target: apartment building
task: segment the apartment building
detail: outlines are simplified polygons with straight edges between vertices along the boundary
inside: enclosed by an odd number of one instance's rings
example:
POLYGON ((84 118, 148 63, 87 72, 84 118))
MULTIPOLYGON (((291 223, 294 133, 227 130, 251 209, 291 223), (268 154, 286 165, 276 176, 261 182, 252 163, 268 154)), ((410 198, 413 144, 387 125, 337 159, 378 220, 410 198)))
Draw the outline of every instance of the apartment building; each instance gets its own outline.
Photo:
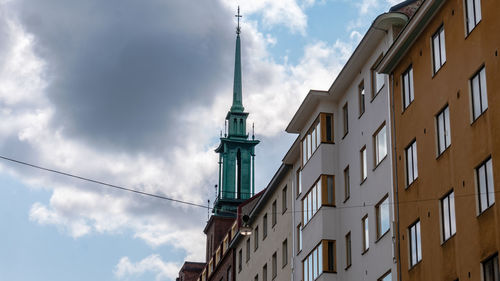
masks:
POLYGON ((391 86, 393 126, 393 143, 395 147, 394 168, 395 191, 398 201, 396 207, 399 213, 398 260, 401 280, 469 280, 500 281, 498 255, 500 244, 500 210, 496 204, 500 190, 498 179, 500 175, 500 61, 499 53, 500 43, 499 1, 491 0, 426 0, 404 30, 379 65, 379 70, 390 75, 391 86))
POLYGON ((259 197, 252 208, 242 208, 242 216, 248 215, 248 220, 243 222, 244 226, 251 229, 251 235, 240 230, 229 246, 235 249, 236 257, 236 280, 270 281, 272 280, 281 281, 290 280, 291 276, 292 235, 290 231, 291 227, 292 207, 291 203, 292 199, 291 185, 294 177, 290 165, 282 164, 266 188, 261 192, 259 197))
POLYGON ((394 218, 392 182, 392 156, 390 139, 389 82, 387 75, 377 73, 376 67, 395 38, 419 5, 421 1, 406 1, 376 18, 350 58, 328 91, 310 91, 287 127, 286 132, 300 134, 295 145, 300 156, 294 160, 290 157, 284 159, 292 163, 296 176, 293 196, 296 213, 293 219, 294 237, 293 280, 396 280, 396 271, 393 222, 394 218))

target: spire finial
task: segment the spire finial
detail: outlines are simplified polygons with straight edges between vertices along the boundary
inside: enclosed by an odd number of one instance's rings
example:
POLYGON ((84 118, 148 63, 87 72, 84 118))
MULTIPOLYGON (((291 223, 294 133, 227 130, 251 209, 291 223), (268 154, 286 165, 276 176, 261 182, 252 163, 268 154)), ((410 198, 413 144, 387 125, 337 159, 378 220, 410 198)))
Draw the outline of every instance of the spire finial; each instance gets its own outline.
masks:
POLYGON ((240 35, 239 34, 241 33, 240 26, 240 19, 242 16, 240 14, 240 8, 238 5, 238 14, 234 16, 237 17, 238 23, 236 31, 236 34, 240 35))

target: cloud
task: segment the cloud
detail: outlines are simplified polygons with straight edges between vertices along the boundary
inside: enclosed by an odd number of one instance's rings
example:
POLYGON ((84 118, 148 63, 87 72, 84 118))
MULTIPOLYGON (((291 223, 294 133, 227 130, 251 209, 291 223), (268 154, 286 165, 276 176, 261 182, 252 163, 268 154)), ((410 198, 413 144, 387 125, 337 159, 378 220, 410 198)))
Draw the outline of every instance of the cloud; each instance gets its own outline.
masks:
MULTIPOLYGON (((139 190, 202 204, 209 198, 213 199, 213 187, 217 180, 217 156, 213 150, 217 144, 218 131, 223 128, 224 116, 230 106, 234 55, 234 31, 232 27, 232 11, 226 6, 216 3, 196 4, 180 1, 138 3, 127 0, 114 7, 111 2, 88 1, 69 4, 64 1, 50 0, 43 3, 28 3, 18 0, 1 4, 0 31, 6 37, 0 44, 0 82, 0 152, 4 155, 56 169, 139 190)), ((62 232, 76 239, 90 234, 113 235, 117 233, 127 233, 155 248, 166 245, 183 250, 187 260, 203 260, 204 251, 203 227, 207 210, 149 198, 59 176, 0 163, 0 169, 15 176, 33 188, 44 188, 51 193, 50 202, 35 202, 28 213, 31 221, 48 226, 55 226, 62 232)), ((257 189, 262 188, 273 173, 283 155, 278 155, 279 148, 286 151, 294 136, 287 136, 282 132, 310 88, 327 89, 352 51, 357 39, 353 35, 350 42, 337 41, 333 44, 315 40, 305 46, 303 55, 296 64, 275 61, 267 50, 277 41, 255 21, 247 21, 242 37, 244 106, 250 114, 249 123, 255 122, 257 137, 264 141, 257 147, 257 189)), ((166 265, 153 257, 134 264, 127 258, 116 267, 121 276, 154 270, 144 264, 166 265)), ((253 8, 254 13, 265 13, 264 6, 276 10, 267 16, 277 20, 279 13, 287 13, 277 1, 261 1, 253 8)), ((305 6, 289 2, 297 6, 296 31, 306 27, 306 19, 299 17, 305 6)), ((168 263, 168 273, 159 276, 174 276, 168 263)), ((267 25, 284 24, 268 19, 267 25)))
POLYGON ((115 267, 114 273, 117 278, 121 279, 125 279, 130 276, 140 276, 146 273, 151 273, 155 275, 155 280, 159 281, 162 280, 175 280, 178 273, 179 264, 170 262, 164 262, 159 255, 154 254, 145 258, 140 261, 135 263, 131 262, 128 257, 122 257, 119 262, 115 267))
MULTIPOLYGON (((305 0, 301 6, 296 0, 282 0, 278 1, 270 0, 255 0, 253 1, 244 1, 239 3, 243 15, 249 15, 256 14, 261 16, 264 28, 268 29, 277 26, 285 26, 293 33, 297 32, 301 34, 305 35, 307 26, 307 16, 304 11, 305 8, 314 4, 315 0, 305 0)), ((222 0, 223 3, 232 10, 236 11, 237 4, 231 0, 222 0)))

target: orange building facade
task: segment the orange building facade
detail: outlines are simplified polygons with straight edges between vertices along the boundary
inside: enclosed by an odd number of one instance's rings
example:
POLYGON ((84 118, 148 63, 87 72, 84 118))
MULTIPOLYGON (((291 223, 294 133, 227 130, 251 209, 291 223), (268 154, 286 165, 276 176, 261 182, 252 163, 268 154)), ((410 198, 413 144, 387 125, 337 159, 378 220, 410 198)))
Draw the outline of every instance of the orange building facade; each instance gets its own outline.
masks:
POLYGON ((496 0, 426 0, 403 30, 378 66, 378 70, 390 75, 393 155, 396 222, 399 231, 397 255, 399 280, 460 280, 499 281, 498 256, 500 246, 500 210, 499 206, 500 180, 500 2, 496 0))

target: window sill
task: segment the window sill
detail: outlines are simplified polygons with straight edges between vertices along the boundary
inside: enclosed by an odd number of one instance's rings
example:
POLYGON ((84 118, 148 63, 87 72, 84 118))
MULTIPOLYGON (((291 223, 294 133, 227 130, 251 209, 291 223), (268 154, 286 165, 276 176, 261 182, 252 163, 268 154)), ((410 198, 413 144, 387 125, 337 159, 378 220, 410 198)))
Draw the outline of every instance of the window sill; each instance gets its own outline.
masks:
POLYGON ((286 207, 283 211, 282 209, 282 215, 286 213, 287 209, 286 207))
POLYGON ((387 236, 387 234, 391 231, 389 231, 390 229, 390 228, 388 229, 380 236, 375 240, 375 243, 377 243, 381 240, 386 236, 387 236))
POLYGON ((342 138, 343 141, 344 139, 348 134, 348 131, 346 132, 345 132, 342 138))
POLYGON ((383 86, 382 84, 382 87, 374 94, 376 95, 373 95, 370 101, 371 104, 379 94, 384 88, 385 86, 385 82, 383 86))
POLYGON ((373 171, 375 171, 387 157, 387 153, 375 166, 372 170, 373 171))
POLYGON ((352 265, 353 264, 348 264, 350 265, 347 265, 344 269, 347 271, 352 265))
POLYGON ((447 243, 449 241, 456 236, 456 232, 448 238, 442 242, 441 243, 441 247, 444 247, 447 243))
MULTIPOLYGON (((467 40, 467 37, 468 39, 470 35, 482 21, 482 19, 469 31, 468 31, 464 39, 467 40)), ((467 21, 465 24, 467 25, 467 21)), ((466 27, 467 29, 467 26, 466 27)))
POLYGON ((365 111, 363 111, 363 112, 359 114, 358 119, 359 119, 364 115, 365 111))
MULTIPOLYGON (((440 69, 443 69, 446 64, 446 61, 439 67, 440 68, 435 71, 434 72, 432 76, 432 79, 434 79, 437 74, 442 70, 440 69)), ((431 62, 434 63, 434 62, 435 61, 431 62)))
POLYGON ((409 266, 411 267, 407 270, 410 271, 411 271, 415 268, 420 264, 421 264, 422 260, 421 258, 416 264, 409 266))
POLYGON ((296 254, 297 257, 299 254, 301 254, 302 250, 301 248, 296 254))
POLYGON ((364 182, 366 182, 367 178, 366 176, 360 183, 359 185, 361 185, 359 186, 363 185, 364 182))
POLYGON ((344 199, 343 203, 345 204, 350 198, 350 196, 348 196, 344 199))
POLYGON ((476 125, 476 121, 480 119, 483 115, 485 115, 488 109, 487 107, 479 116, 476 117, 478 118, 473 119, 472 123, 471 124, 472 127, 475 123, 476 125))
POLYGON ((439 160, 442 156, 443 155, 449 151, 450 146, 451 148, 451 142, 450 145, 447 146, 436 158, 436 160, 439 160))
POLYGON ((477 218, 481 217, 484 213, 488 212, 495 204, 495 202, 494 202, 484 210, 477 215, 477 218))
POLYGON ((364 250, 361 254, 361 255, 365 255, 369 250, 371 248, 368 248, 364 250))
POLYGON ((418 175, 417 178, 415 178, 409 185, 408 183, 405 189, 406 190, 410 189, 410 188, 418 183, 418 175))
POLYGON ((413 104, 414 100, 412 100, 405 108, 403 103, 403 109, 401 113, 401 115, 402 115, 407 111, 409 107, 413 104))

